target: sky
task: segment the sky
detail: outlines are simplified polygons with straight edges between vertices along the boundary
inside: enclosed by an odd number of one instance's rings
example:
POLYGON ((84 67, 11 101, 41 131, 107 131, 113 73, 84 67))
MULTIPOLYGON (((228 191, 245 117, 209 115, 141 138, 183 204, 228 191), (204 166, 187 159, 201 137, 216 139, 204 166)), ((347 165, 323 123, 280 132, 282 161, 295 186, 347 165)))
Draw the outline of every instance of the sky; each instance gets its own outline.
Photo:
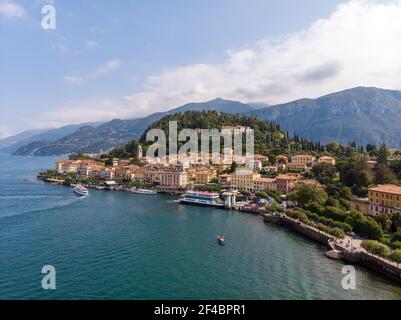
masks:
POLYGON ((207 101, 218 97, 246 102, 258 102, 276 104, 306 97, 314 98, 328 93, 358 86, 373 86, 401 90, 401 0, 206 0, 198 1, 176 0, 120 0, 110 1, 88 0, 0 0, 0 138, 33 128, 48 128, 91 121, 105 121, 117 118, 133 118, 173 108, 189 102, 207 101), (48 30, 42 29, 42 7, 50 4, 56 9, 56 29, 48 30))

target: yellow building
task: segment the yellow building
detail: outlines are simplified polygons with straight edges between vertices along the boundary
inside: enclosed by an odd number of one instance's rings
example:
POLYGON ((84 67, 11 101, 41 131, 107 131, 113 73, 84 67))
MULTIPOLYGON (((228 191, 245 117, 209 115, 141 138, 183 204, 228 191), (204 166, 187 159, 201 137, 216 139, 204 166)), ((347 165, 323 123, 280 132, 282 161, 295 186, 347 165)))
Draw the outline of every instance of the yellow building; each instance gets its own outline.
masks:
POLYGON ((318 163, 326 163, 330 164, 334 166, 336 163, 336 162, 335 158, 327 156, 323 156, 318 159, 318 163))
POLYGON ((251 191, 276 191, 277 189, 276 179, 264 178, 255 178, 253 181, 253 190, 251 191))
POLYGON ((206 184, 211 182, 212 180, 217 178, 217 172, 215 169, 209 168, 192 168, 188 170, 187 171, 188 175, 188 179, 195 184, 206 184))
POLYGON ((369 208, 369 214, 377 216, 383 213, 388 213, 401 212, 401 186, 393 185, 387 184, 389 185, 379 185, 375 187, 368 190, 369 208))
POLYGON ((252 171, 253 170, 245 169, 237 169, 232 175, 231 181, 232 188, 237 189, 249 191, 252 191, 254 186, 253 183, 254 180, 261 177, 261 175, 252 171))

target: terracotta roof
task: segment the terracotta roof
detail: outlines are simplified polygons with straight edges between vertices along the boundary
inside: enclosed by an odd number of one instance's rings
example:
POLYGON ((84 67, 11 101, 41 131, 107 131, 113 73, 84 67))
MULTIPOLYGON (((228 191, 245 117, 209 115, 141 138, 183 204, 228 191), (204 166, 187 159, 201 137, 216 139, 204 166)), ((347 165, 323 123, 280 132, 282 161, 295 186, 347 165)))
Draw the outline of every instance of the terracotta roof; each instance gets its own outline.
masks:
POLYGON ((401 186, 393 185, 389 184, 387 185, 379 185, 373 188, 370 188, 369 191, 380 192, 389 193, 394 194, 401 195, 401 186))
POLYGON ((282 180, 297 180, 297 177, 288 175, 281 174, 283 175, 279 175, 276 177, 276 181, 277 179, 282 180))
POLYGON ((276 180, 275 179, 267 178, 257 178, 253 180, 256 182, 261 182, 270 183, 274 183, 276 180))

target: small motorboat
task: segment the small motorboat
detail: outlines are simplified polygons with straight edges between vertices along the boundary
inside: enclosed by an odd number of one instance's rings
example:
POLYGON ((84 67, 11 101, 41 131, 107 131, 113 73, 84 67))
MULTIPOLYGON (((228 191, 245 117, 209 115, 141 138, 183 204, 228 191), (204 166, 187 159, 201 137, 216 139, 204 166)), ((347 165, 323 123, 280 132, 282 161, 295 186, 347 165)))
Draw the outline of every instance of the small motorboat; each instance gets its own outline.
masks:
POLYGON ((222 234, 221 233, 218 237, 218 244, 220 245, 224 245, 224 235, 222 234))

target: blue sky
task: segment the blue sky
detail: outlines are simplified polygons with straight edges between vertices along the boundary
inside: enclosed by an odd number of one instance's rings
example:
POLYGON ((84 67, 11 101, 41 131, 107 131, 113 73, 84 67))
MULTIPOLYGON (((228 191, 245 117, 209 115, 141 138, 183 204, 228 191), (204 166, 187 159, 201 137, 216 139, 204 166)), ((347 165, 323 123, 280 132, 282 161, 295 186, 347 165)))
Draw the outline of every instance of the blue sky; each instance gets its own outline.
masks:
MULTIPOLYGON (((186 102, 207 100, 218 96, 245 101, 276 103, 307 95, 318 95, 348 85, 373 83, 361 75, 348 84, 339 79, 322 87, 321 79, 314 79, 315 75, 333 79, 346 70, 346 62, 351 64, 350 51, 343 56, 325 42, 338 27, 338 34, 347 34, 347 21, 354 21, 346 12, 367 14, 365 10, 379 10, 377 3, 367 5, 364 1, 352 1, 340 9, 336 6, 345 1, 333 0, 207 0, 198 1, 176 0, 106 1, 90 0, 82 1, 60 0, 53 1, 37 0, 0 0, 0 137, 32 128, 60 126, 64 124, 132 117, 170 108, 186 102), (57 21, 56 30, 42 30, 41 25, 41 7, 49 2, 55 6, 57 21), (281 76, 289 73, 307 89, 290 82, 294 90, 286 89, 289 80, 281 76), (322 52, 317 56, 313 56, 327 45, 331 55, 322 52), (299 59, 306 61, 304 66, 299 64, 299 59), (322 43, 316 51, 316 42, 322 43)), ((397 87, 399 83, 378 81, 378 84, 397 87)), ((360 45, 369 47, 370 42, 377 39, 368 39, 360 45)), ((339 43, 347 45, 347 40, 340 38, 339 43)), ((358 38, 365 35, 357 32, 353 35, 358 38)))

